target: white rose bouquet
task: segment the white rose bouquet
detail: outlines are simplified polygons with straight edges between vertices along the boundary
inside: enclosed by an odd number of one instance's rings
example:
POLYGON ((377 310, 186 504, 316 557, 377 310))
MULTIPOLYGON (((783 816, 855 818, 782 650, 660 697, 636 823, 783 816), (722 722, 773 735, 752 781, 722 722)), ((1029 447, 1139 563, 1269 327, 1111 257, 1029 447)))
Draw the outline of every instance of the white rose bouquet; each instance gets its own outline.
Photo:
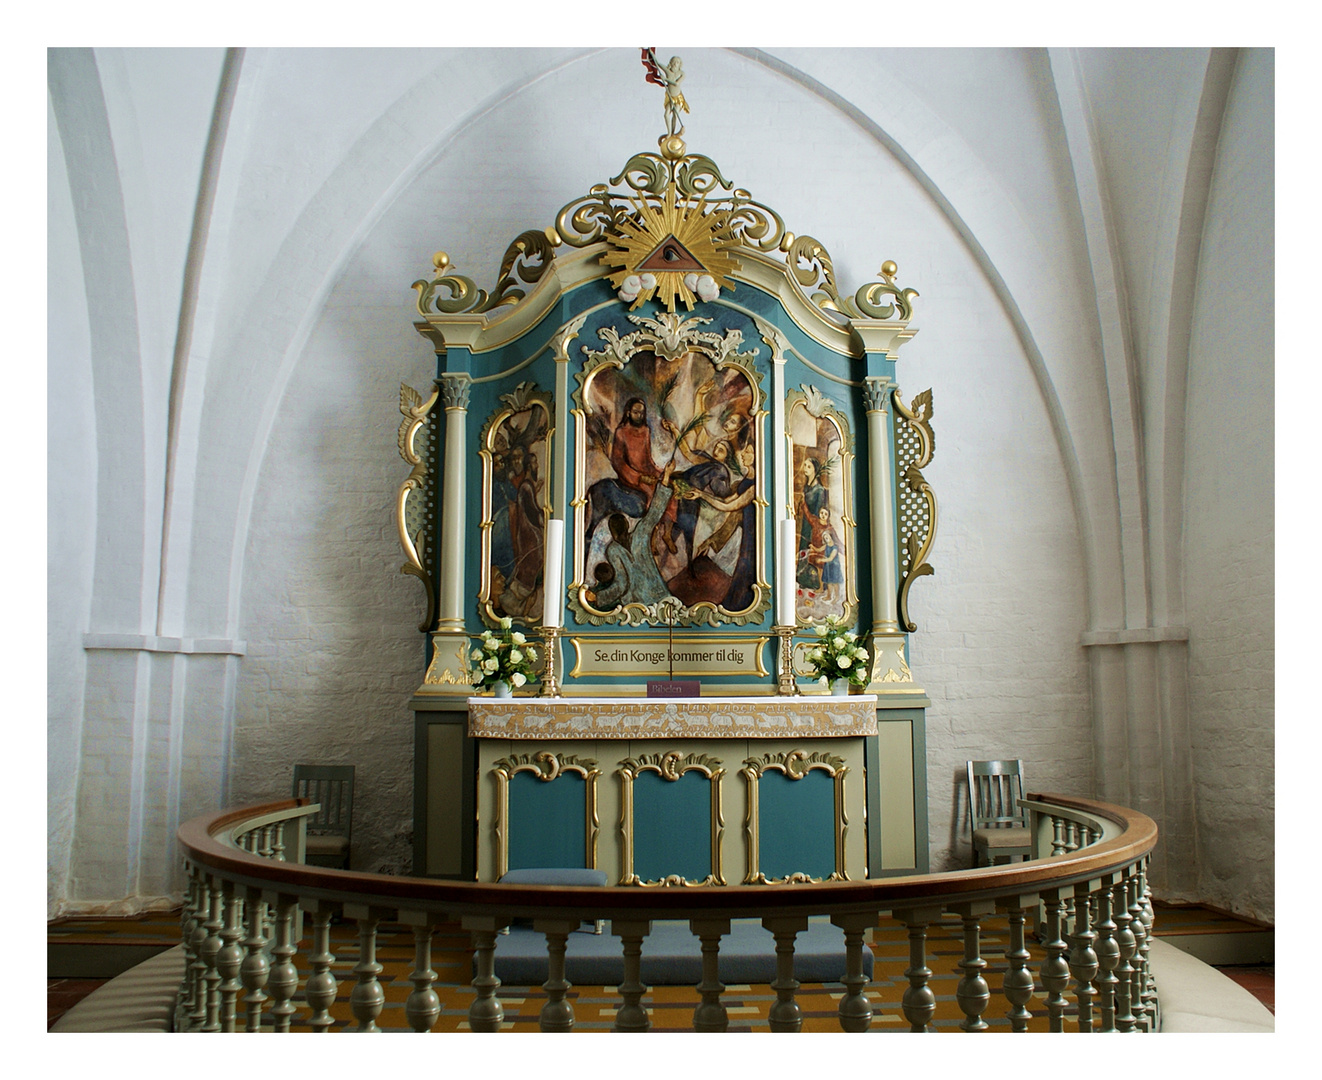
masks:
POLYGON ((472 685, 491 689, 499 682, 504 682, 513 688, 522 687, 534 678, 533 664, 538 660, 535 650, 522 632, 512 630, 511 620, 507 617, 500 620, 499 633, 489 630, 482 632, 478 646, 470 651, 472 685))
POLYGON ((846 679, 851 685, 861 687, 868 684, 868 651, 858 643, 857 635, 851 630, 846 630, 842 621, 834 618, 827 618, 823 623, 813 626, 819 641, 808 651, 806 659, 818 682, 829 688, 835 679, 846 679))

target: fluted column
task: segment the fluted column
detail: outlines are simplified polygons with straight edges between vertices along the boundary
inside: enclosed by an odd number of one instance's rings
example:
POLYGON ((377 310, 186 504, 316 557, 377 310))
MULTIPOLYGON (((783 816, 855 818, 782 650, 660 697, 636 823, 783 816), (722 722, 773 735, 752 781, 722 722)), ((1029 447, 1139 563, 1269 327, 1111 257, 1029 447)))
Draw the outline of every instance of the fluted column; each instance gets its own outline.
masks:
POLYGON ((467 504, 466 477, 470 451, 467 435, 467 415, 471 377, 465 373, 443 374, 438 381, 445 418, 443 463, 438 530, 439 536, 439 562, 437 588, 437 626, 432 636, 433 656, 425 682, 428 692, 467 694, 472 692, 462 673, 467 670, 467 637, 464 620, 464 600, 467 593, 465 559, 467 533, 472 525, 467 504))
POLYGON ((868 434, 869 462, 869 492, 873 621, 873 634, 894 634, 899 632, 897 607, 898 577, 896 553, 894 549, 896 534, 894 508, 894 466, 886 403, 891 384, 889 379, 871 376, 865 382, 864 392, 868 434))

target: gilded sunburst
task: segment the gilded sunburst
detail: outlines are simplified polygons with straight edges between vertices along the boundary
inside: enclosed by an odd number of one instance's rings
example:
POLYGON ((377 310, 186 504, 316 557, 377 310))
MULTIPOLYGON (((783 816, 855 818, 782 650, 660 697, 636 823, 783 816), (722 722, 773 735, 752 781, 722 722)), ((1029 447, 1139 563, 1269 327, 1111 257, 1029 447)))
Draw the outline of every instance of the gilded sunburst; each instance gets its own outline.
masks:
POLYGON ((616 249, 601 256, 603 264, 620 268, 608 276, 624 300, 632 300, 631 311, 653 296, 672 313, 680 300, 692 311, 697 298, 712 299, 720 288, 736 288, 728 276, 740 268, 738 260, 728 252, 731 244, 723 235, 723 214, 705 212, 705 198, 695 204, 679 203, 674 182, 668 184, 661 202, 631 199, 637 218, 621 224, 618 234, 610 238, 616 249), (702 278, 710 278, 711 283, 697 287, 702 278))

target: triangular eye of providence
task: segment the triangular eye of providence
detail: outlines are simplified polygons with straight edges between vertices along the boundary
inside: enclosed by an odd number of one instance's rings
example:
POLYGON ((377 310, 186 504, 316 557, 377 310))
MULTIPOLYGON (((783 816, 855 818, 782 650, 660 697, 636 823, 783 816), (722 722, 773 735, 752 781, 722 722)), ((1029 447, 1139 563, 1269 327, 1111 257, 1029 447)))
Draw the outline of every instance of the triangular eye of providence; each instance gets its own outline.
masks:
POLYGON ((636 271, 646 271, 655 272, 662 271, 707 273, 707 268, 700 262, 673 236, 668 236, 636 267, 636 271))

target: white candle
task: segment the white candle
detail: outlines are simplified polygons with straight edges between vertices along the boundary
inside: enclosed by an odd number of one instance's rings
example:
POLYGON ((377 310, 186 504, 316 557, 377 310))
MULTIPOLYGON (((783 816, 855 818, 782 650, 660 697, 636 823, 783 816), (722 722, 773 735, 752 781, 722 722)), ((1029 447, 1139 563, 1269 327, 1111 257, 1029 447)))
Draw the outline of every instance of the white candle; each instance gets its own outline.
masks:
POLYGON ((563 567, 564 539, 564 521, 552 518, 545 525, 544 603, 542 623, 544 627, 560 627, 562 623, 563 567))
POLYGON ((778 523, 777 568, 777 624, 784 626, 794 626, 796 622, 796 589, 795 562, 797 551, 797 535, 796 524, 793 519, 784 519, 778 523))

